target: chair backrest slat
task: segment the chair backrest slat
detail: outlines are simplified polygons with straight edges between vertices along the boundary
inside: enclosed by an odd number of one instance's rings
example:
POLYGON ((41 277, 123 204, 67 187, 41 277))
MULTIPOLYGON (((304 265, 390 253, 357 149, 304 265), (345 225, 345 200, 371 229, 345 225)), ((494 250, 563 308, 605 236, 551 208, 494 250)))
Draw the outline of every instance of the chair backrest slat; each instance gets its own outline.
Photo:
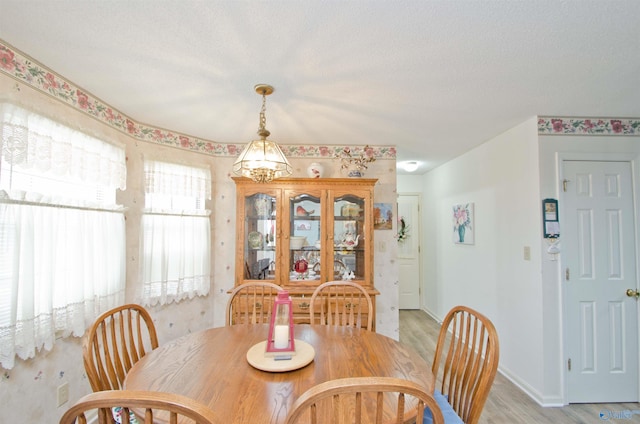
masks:
POLYGON ((268 282, 251 282, 237 286, 231 293, 227 303, 226 310, 225 323, 227 326, 241 324, 247 325, 265 323, 269 323, 271 317, 273 304, 278 292, 282 290, 281 286, 268 282))
POLYGON ((390 377, 354 377, 327 381, 319 384, 307 390, 296 400, 284 424, 294 424, 301 420, 312 423, 333 424, 360 424, 364 422, 389 423, 403 424, 415 415, 417 424, 423 422, 425 408, 431 410, 434 424, 444 424, 444 419, 442 413, 435 399, 427 392, 425 387, 411 381, 390 377), (415 406, 407 407, 409 398, 415 406))
POLYGON ((439 335, 432 367, 432 371, 440 385, 440 391, 448 396, 448 400, 454 410, 466 424, 474 424, 478 421, 496 374, 499 360, 499 342, 497 332, 493 324, 487 317, 472 309, 464 306, 456 306, 449 311, 442 324, 439 335))
POLYGON ((373 304, 371 298, 364 287, 358 284, 348 281, 331 281, 319 285, 314 291, 311 298, 309 311, 310 315, 310 321, 312 325, 319 324, 333 326, 348 326, 362 328, 369 330, 373 330, 373 304))
POLYGON ((131 411, 134 411, 139 422, 143 424, 152 424, 156 418, 171 424, 177 424, 179 419, 185 418, 191 420, 190 422, 200 424, 216 424, 221 422, 216 419, 214 411, 194 400, 181 395, 158 392, 118 390, 106 390, 92 393, 83 397, 67 410, 60 420, 59 424, 86 424, 88 412, 97 410, 99 423, 112 423, 111 409, 115 407, 121 407, 122 424, 129 424, 131 411))
POLYGON ((156 330, 150 315, 142 306, 134 304, 127 304, 110 310, 98 317, 83 338, 83 360, 86 372, 93 391, 114 390, 121 389, 127 373, 135 363, 145 356, 147 352, 158 347, 158 340, 156 330))

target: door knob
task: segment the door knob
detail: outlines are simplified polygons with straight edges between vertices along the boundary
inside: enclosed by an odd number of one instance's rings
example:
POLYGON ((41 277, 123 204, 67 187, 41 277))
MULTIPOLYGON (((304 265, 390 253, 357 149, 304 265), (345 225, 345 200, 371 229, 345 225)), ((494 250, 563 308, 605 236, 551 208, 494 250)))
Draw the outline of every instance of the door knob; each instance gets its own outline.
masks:
POLYGON ((627 296, 631 297, 635 297, 637 300, 640 295, 640 292, 636 291, 638 290, 631 289, 627 289, 626 294, 627 296))

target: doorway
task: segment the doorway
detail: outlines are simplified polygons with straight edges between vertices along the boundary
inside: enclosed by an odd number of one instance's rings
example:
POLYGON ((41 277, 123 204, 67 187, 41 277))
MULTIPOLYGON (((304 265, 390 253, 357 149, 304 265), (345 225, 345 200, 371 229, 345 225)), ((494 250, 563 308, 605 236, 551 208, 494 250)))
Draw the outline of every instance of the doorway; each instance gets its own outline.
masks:
POLYGON ((565 370, 569 403, 622 402, 635 402, 639 401, 638 350, 638 302, 635 297, 627 296, 627 289, 638 289, 636 243, 636 224, 631 161, 562 160, 563 179, 562 202, 564 209, 561 226, 562 254, 561 270, 564 305, 565 370))
POLYGON ((399 228, 404 225, 404 236, 398 240, 399 284, 399 309, 419 309, 421 300, 420 295, 421 277, 420 238, 420 194, 402 193, 398 195, 397 203, 398 215, 398 224, 399 228))

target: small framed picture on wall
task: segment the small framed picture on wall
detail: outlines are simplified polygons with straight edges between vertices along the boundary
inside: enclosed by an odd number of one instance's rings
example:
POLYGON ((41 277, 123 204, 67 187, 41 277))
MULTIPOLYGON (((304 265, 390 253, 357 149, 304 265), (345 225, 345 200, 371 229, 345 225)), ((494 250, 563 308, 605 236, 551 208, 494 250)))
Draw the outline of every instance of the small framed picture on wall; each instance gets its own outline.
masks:
POLYGON ((374 203, 374 212, 373 210, 374 218, 374 230, 391 230, 393 221, 393 205, 390 203, 374 203))
POLYGON ((453 231, 452 235, 453 237, 453 242, 457 244, 474 244, 474 230, 475 226, 474 207, 474 203, 465 203, 453 205, 452 211, 453 231))

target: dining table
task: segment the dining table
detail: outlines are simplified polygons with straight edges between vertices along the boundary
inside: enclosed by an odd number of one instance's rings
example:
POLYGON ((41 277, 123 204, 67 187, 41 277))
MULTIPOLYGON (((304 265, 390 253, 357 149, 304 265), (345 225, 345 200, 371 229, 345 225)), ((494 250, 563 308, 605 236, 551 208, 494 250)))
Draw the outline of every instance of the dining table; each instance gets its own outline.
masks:
POLYGON ((347 377, 374 376, 387 376, 410 380, 420 384, 431 394, 434 389, 434 378, 429 364, 413 349, 391 338, 368 330, 351 327, 301 324, 294 327, 294 340, 300 353, 298 358, 282 361, 265 360, 266 367, 261 362, 265 355, 263 347, 269 331, 268 325, 254 324, 218 327, 192 333, 163 344, 140 359, 129 371, 124 382, 124 389, 157 391, 180 394, 199 401, 214 411, 223 424, 278 424, 284 422, 295 400, 308 389, 322 382, 347 377), (256 364, 256 351, 260 354, 256 364))

